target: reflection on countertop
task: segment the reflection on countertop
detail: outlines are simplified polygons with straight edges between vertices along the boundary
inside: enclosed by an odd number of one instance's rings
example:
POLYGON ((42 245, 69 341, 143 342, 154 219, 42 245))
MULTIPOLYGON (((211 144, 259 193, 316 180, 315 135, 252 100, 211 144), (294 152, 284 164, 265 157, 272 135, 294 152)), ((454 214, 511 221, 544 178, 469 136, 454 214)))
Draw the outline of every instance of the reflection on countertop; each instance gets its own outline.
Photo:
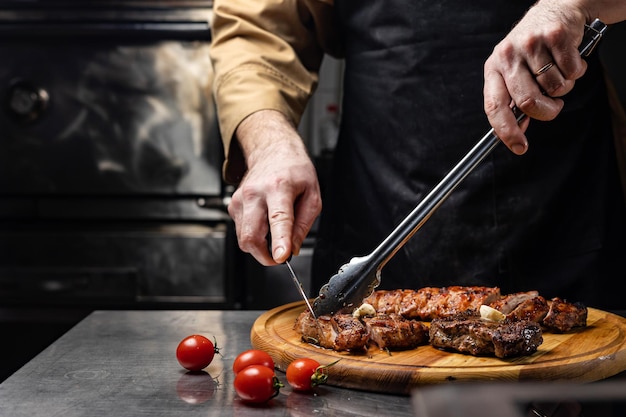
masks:
MULTIPOLYGON (((66 417, 133 416, 143 415, 177 417, 212 416, 299 416, 329 415, 341 417, 403 417, 415 415, 411 396, 386 394, 341 388, 328 385, 320 386, 314 394, 295 393, 287 386, 267 404, 252 406, 242 403, 233 390, 232 363, 238 354, 251 347, 250 331, 256 320, 265 311, 255 310, 157 310, 115 311, 99 310, 89 315, 0 385, 0 415, 13 417, 62 415, 66 417), (195 333, 214 336, 221 352, 203 372, 192 374, 181 368, 175 357, 176 346, 183 337, 195 333)), ((469 384, 441 384, 447 403, 469 384)), ((626 371, 608 380, 590 384, 594 386, 610 382, 619 384, 626 396, 626 371)), ((495 385, 502 387, 510 385, 515 392, 523 392, 526 383, 500 383, 495 385)), ((483 410, 489 409, 499 397, 492 395, 480 404, 483 410)), ((424 396, 438 387, 431 386, 416 389, 424 396)), ((277 370, 277 375, 285 381, 285 374, 277 370)), ((457 406, 456 410, 467 411, 463 406, 457 406)))

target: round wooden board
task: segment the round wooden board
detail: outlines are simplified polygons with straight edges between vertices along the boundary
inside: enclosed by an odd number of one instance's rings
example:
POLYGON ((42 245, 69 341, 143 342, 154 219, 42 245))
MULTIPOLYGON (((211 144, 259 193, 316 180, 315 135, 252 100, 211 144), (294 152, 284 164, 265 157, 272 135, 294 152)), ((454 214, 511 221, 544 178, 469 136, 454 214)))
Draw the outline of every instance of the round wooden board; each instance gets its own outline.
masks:
POLYGON ((413 387, 455 381, 522 381, 526 380, 545 381, 562 380, 584 382, 590 382, 603 379, 626 370, 626 319, 601 310, 589 308, 587 327, 565 334, 543 333, 544 341, 536 353, 530 356, 507 359, 474 356, 441 351, 427 344, 412 350, 387 353, 375 347, 362 354, 354 354, 321 348, 301 341, 300 336, 293 328, 297 317, 305 307, 304 302, 294 302, 267 311, 256 320, 251 331, 251 343, 254 348, 267 351, 273 358, 278 369, 284 372, 290 362, 299 357, 310 357, 324 364, 342 359, 333 366, 327 384, 369 391, 409 394, 413 387))

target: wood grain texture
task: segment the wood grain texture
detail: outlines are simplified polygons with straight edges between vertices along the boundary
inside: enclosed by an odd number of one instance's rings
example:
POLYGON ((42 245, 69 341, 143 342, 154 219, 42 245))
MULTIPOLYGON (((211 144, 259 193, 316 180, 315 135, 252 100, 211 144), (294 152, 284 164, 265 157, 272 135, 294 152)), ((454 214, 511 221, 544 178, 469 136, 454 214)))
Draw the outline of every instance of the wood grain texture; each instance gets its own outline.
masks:
POLYGON ((588 327, 565 334, 543 333, 544 341, 535 354, 519 358, 501 359, 490 357, 479 357, 442 351, 427 345, 411 350, 388 353, 372 346, 362 354, 332 351, 303 342, 293 328, 296 318, 305 309, 304 302, 294 302, 267 311, 256 320, 251 331, 251 343, 254 348, 267 351, 274 359, 277 369, 284 371, 290 362, 299 357, 310 357, 325 365, 341 358, 331 369, 327 384, 368 391, 409 394, 413 387, 456 381, 553 381, 562 380, 582 382, 591 382, 606 378, 626 370, 626 319, 601 310, 589 308, 588 327))

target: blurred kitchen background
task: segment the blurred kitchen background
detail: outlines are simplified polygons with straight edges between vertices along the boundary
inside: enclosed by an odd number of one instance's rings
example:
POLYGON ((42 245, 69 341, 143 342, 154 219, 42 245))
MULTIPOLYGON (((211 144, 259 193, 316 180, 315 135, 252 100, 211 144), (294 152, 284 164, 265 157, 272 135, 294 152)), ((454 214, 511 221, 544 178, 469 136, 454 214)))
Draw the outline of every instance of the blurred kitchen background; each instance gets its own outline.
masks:
MULTIPOLYGON (((0 361, 1 381, 94 309, 265 309, 299 299, 286 267, 264 268, 239 251, 226 207, 232 190, 221 179, 223 152, 211 93, 212 71, 208 55, 212 1, 131 1, 32 0, 26 1, 0 1, 0 250, 0 328, 5 354, 0 361)), ((337 125, 340 62, 328 60, 324 67, 324 80, 300 127, 313 155, 324 170, 337 125)), ((308 291, 308 272, 314 232, 293 265, 308 291)))
MULTIPOLYGON (((94 309, 267 309, 300 299, 286 266, 264 267, 239 250, 226 208, 232 189, 221 180, 222 149, 211 95, 212 73, 208 55, 212 1, 17 0, 0 2, 0 264, 0 329, 5 353, 0 360, 0 382, 94 309)), ((318 87, 299 129, 318 168, 322 188, 328 183, 328 170, 339 123, 342 62, 326 57, 318 87)), ((626 66, 623 46, 626 33, 621 25, 613 28, 601 47, 622 99, 626 98, 626 66)), ((314 227, 299 256, 293 258, 293 265, 307 292, 310 284, 309 269, 315 234, 314 227)))

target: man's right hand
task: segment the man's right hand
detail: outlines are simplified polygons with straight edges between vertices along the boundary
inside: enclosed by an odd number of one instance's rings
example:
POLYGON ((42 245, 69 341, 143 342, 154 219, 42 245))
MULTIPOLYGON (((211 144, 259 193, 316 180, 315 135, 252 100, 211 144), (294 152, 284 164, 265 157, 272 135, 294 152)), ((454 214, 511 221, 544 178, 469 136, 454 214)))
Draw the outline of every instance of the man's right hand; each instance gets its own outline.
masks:
POLYGON ((237 128, 236 136, 242 149, 248 168, 228 207, 229 213, 235 223, 236 233, 240 249, 245 252, 249 253, 263 265, 267 266, 282 263, 292 254, 297 255, 305 238, 321 210, 321 195, 316 170, 295 127, 282 113, 271 110, 262 110, 247 117, 237 128), (267 239, 268 231, 271 235, 272 246, 270 255, 267 239))

